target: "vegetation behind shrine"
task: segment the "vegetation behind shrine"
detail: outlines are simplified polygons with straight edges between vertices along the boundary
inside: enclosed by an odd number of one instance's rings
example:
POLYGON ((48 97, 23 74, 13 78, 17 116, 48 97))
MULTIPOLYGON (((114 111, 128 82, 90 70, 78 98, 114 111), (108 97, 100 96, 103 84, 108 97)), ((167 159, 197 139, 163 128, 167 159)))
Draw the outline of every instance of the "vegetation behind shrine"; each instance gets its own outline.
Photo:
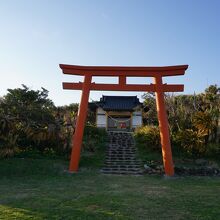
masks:
MULTIPOLYGON (((174 153, 178 154, 182 154, 182 156, 196 158, 200 157, 219 158, 220 154, 220 88, 216 85, 211 85, 203 93, 191 95, 178 95, 166 94, 165 98, 166 100, 167 111, 169 124, 171 140, 174 153)), ((148 93, 144 95, 144 122, 145 126, 137 129, 135 133, 136 142, 140 148, 147 148, 147 150, 157 151, 161 151, 159 136, 159 132, 156 108, 155 97, 153 93, 148 93)))
MULTIPOLYGON (((78 104, 74 104, 56 107, 48 97, 48 91, 43 88, 40 90, 32 90, 23 84, 22 88, 12 89, 8 89, 8 93, 0 99, 0 157, 9 157, 15 155, 25 155, 25 153, 38 153, 47 155, 68 157, 71 147, 71 141, 74 130, 75 119, 78 108, 78 104)), ((220 88, 216 85, 212 85, 207 88, 204 93, 191 95, 176 95, 166 94, 166 100, 172 145, 175 151, 189 157, 206 157, 219 158, 220 154, 220 136, 219 132, 220 110, 220 88)), ((155 100, 154 94, 147 93, 143 95, 144 101, 144 127, 139 128, 134 132, 136 142, 140 148, 146 149, 155 152, 160 151, 160 145, 158 124, 155 100)), ((104 145, 106 138, 106 130, 95 128, 95 114, 89 111, 87 119, 87 125, 85 131, 83 145, 84 152, 92 153, 101 149, 100 146, 104 145)))

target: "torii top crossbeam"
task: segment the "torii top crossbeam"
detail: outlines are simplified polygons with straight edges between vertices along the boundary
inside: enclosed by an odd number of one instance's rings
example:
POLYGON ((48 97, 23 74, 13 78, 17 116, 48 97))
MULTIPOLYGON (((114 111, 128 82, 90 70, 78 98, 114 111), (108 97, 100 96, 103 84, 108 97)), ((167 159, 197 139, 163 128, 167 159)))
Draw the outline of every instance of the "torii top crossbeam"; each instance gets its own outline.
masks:
POLYGON ((156 75, 163 76, 169 76, 184 75, 185 71, 188 67, 188 65, 167 66, 163 67, 136 67, 132 66, 128 67, 116 66, 86 66, 72 65, 60 64, 60 68, 62 69, 64 74, 79 75, 85 75, 90 74, 94 76, 120 76, 135 77, 139 76, 140 77, 155 77, 156 75))
POLYGON ((77 120, 75 132, 73 139, 73 145, 69 170, 72 172, 77 172, 79 163, 82 140, 87 111, 89 94, 91 90, 125 91, 131 91, 156 92, 156 101, 159 125, 164 166, 166 175, 170 176, 174 176, 174 171, 170 141, 169 134, 169 130, 165 104, 164 99, 164 92, 179 92, 184 90, 184 85, 163 84, 162 77, 184 75, 189 65, 184 65, 160 67, 132 67, 110 66, 85 66, 73 65, 59 64, 64 74, 77 75, 84 76, 84 82, 74 83, 63 83, 63 89, 82 90, 82 94, 77 120), (126 77, 154 77, 154 84, 126 84, 126 77), (92 83, 92 76, 97 76, 118 77, 118 84, 114 84, 92 83))

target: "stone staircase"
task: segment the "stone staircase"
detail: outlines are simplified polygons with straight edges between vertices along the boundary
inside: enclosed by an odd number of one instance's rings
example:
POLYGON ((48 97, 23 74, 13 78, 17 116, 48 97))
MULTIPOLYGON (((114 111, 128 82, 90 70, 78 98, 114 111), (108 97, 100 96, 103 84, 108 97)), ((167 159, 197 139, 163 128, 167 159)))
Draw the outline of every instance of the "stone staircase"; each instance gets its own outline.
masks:
POLYGON ((131 132, 108 131, 108 139, 109 143, 106 154, 105 164, 101 171, 102 173, 107 174, 122 174, 139 175, 143 174, 142 165, 141 161, 137 159, 136 154, 136 150, 134 140, 131 132))

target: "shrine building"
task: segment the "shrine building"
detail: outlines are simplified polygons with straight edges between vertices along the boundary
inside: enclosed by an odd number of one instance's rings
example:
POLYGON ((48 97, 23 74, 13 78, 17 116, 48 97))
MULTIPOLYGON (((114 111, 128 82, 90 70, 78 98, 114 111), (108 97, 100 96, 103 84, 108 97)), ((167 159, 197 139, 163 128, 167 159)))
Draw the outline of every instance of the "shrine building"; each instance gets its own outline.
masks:
POLYGON ((136 96, 107 96, 103 95, 99 102, 93 102, 89 103, 89 107, 91 111, 95 111, 96 119, 96 123, 97 127, 101 128, 105 128, 107 130, 120 130, 131 131, 135 129, 137 127, 142 126, 142 109, 143 105, 136 96))

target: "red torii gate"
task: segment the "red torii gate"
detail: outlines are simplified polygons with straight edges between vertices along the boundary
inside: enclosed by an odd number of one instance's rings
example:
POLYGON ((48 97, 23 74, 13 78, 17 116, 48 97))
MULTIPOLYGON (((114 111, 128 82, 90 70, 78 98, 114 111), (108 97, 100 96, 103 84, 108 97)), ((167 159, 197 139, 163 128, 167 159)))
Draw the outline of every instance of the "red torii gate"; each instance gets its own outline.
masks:
POLYGON ((73 65, 59 64, 64 74, 77 75, 84 76, 84 82, 74 83, 63 82, 63 89, 78 90, 82 90, 81 100, 78 112, 75 133, 73 137, 73 142, 69 171, 72 172, 77 172, 79 164, 83 134, 87 113, 89 94, 91 90, 120 91, 129 91, 156 92, 156 102, 158 117, 160 132, 162 150, 163 162, 166 176, 174 176, 174 170, 170 140, 168 122, 164 97, 164 92, 180 92, 184 90, 184 85, 163 84, 162 77, 171 76, 184 75, 189 65, 184 65, 160 67, 128 67, 106 66, 85 66, 73 65), (154 77, 154 84, 145 85, 145 84, 137 85, 139 84, 126 84, 126 77, 154 77), (97 76, 118 77, 119 79, 118 84, 102 84, 92 83, 92 76, 97 76))

